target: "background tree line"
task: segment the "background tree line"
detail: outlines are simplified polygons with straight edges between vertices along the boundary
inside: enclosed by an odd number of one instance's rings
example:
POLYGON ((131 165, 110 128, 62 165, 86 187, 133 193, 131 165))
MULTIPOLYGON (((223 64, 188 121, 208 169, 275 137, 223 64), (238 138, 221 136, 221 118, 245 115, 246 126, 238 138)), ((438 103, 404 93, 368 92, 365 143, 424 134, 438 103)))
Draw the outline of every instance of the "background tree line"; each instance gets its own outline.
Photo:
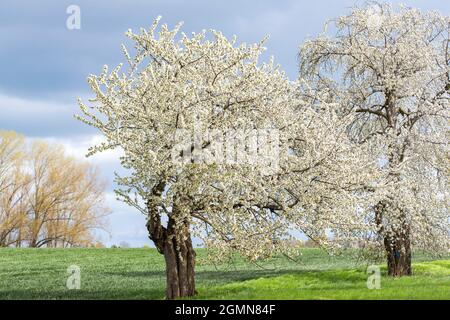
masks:
POLYGON ((14 132, 0 131, 0 247, 14 246, 43 247, 55 247, 88 246, 94 242, 93 230, 104 226, 104 219, 109 210, 104 203, 104 195, 105 185, 99 177, 98 170, 86 162, 82 162, 66 154, 62 146, 49 144, 39 140, 28 141, 22 136, 14 132))

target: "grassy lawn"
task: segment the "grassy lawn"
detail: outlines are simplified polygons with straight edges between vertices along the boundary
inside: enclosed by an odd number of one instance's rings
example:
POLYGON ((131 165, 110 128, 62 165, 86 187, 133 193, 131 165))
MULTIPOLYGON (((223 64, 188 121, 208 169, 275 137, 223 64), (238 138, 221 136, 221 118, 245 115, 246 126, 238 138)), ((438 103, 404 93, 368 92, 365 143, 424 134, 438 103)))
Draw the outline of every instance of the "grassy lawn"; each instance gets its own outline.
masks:
MULTIPOLYGON (((199 249, 196 277, 199 294, 196 298, 203 299, 450 299, 450 256, 443 260, 428 261, 427 256, 419 255, 414 256, 414 276, 397 279, 388 278, 385 274, 386 269, 382 267, 381 290, 369 290, 366 286, 367 277, 365 264, 356 262, 348 256, 330 257, 316 249, 304 249, 300 258, 295 262, 282 257, 272 259, 256 266, 239 260, 232 264, 215 266, 204 262, 205 252, 199 249)), ((153 249, 7 249, 0 249, 0 299, 164 299, 165 278, 163 257, 153 249), (81 290, 66 289, 67 269, 71 264, 81 267, 81 290)))

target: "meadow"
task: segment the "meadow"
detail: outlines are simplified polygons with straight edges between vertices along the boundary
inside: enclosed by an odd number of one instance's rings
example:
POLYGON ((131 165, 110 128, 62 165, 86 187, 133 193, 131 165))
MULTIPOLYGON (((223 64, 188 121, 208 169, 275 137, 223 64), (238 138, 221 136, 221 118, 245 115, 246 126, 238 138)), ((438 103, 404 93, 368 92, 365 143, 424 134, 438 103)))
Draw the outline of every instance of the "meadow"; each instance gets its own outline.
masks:
MULTIPOLYGON (((413 276, 400 278, 391 278, 386 276, 386 267, 381 263, 381 289, 368 290, 366 283, 368 276, 366 263, 353 259, 351 255, 330 256, 318 249, 306 248, 301 250, 302 254, 295 261, 282 257, 276 257, 256 265, 237 259, 232 263, 216 265, 206 262, 206 253, 199 248, 196 276, 198 294, 195 299, 450 299, 450 255, 436 261, 423 254, 414 254, 413 276)), ((4 248, 0 251, 0 299, 164 299, 165 277, 163 257, 154 249, 149 248, 117 249, 76 248, 68 249, 52 249, 4 248), (68 277, 67 268, 72 265, 80 266, 81 275, 81 288, 77 290, 70 290, 65 286, 68 277)))

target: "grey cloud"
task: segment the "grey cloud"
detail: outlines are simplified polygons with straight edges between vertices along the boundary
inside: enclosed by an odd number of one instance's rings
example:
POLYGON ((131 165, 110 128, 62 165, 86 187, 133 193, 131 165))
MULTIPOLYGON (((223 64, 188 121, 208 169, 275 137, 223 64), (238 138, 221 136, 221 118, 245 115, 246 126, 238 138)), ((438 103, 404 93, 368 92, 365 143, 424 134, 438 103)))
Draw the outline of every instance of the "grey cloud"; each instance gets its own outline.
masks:
MULTIPOLYGON (((317 34, 326 20, 344 13, 355 3, 364 2, 351 0, 329 1, 240 1, 217 1, 197 0, 185 2, 179 0, 165 1, 143 1, 133 0, 129 1, 47 0, 33 2, 21 0, 1 0, 0 7, 0 59, 4 62, 0 79, 0 90, 15 95, 48 98, 53 92, 64 91, 87 91, 85 79, 88 74, 98 72, 103 64, 115 65, 123 59, 118 45, 125 40, 124 33, 128 28, 136 29, 150 25, 153 19, 158 15, 163 15, 163 21, 171 25, 181 20, 185 22, 183 30, 187 32, 196 31, 206 28, 214 28, 222 31, 229 36, 237 34, 242 41, 258 41, 267 33, 272 34, 268 44, 268 55, 274 55, 292 79, 297 75, 297 60, 296 56, 298 45, 309 35, 317 34), (66 8, 74 3, 81 7, 81 30, 70 31, 66 29, 66 8)), ((406 0, 402 2, 425 9, 434 8, 448 13, 449 7, 445 1, 406 0)))
POLYGON ((75 101, 71 104, 49 101, 31 100, 8 96, 0 93, 0 128, 4 130, 14 130, 27 136, 39 137, 56 136, 64 136, 76 134, 91 134, 95 132, 94 129, 90 128, 73 118, 73 114, 78 113, 78 107, 75 101))

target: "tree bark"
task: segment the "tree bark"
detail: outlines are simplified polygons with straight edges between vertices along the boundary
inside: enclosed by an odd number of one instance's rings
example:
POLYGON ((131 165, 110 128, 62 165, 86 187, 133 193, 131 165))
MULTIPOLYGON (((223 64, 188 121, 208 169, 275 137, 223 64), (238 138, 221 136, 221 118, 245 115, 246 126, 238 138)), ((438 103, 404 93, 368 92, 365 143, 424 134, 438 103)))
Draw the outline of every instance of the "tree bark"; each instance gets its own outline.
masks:
POLYGON ((378 231, 383 237, 387 260, 388 270, 388 275, 391 276, 398 277, 412 275, 412 259, 410 235, 410 228, 406 221, 406 217, 402 216, 400 218, 402 221, 402 227, 394 233, 392 231, 388 233, 385 232, 383 224, 383 216, 387 209, 386 202, 382 201, 375 207, 375 221, 378 227, 378 231))
POLYGON ((411 249, 410 242, 409 238, 405 239, 395 240, 385 236, 384 242, 387 256, 388 271, 388 275, 395 277, 407 276, 412 275, 411 257, 411 249))
MULTIPOLYGON (((196 254, 193 247, 188 222, 184 222, 181 226, 176 226, 174 218, 169 217, 167 227, 162 225, 160 215, 155 204, 149 202, 147 205, 149 213, 147 227, 150 239, 153 241, 159 253, 164 256, 166 267, 166 299, 174 299, 196 295, 195 284, 195 260, 196 254)), ((162 193, 164 186, 159 186, 156 191, 157 195, 162 193)))
POLYGON ((175 236, 175 229, 173 225, 173 221, 170 218, 168 228, 168 236, 165 242, 164 249, 164 255, 166 266, 166 278, 167 282, 166 289, 166 299, 173 299, 192 296, 196 294, 195 287, 195 252, 193 248, 192 243, 188 229, 188 226, 184 227, 178 237, 175 236))

